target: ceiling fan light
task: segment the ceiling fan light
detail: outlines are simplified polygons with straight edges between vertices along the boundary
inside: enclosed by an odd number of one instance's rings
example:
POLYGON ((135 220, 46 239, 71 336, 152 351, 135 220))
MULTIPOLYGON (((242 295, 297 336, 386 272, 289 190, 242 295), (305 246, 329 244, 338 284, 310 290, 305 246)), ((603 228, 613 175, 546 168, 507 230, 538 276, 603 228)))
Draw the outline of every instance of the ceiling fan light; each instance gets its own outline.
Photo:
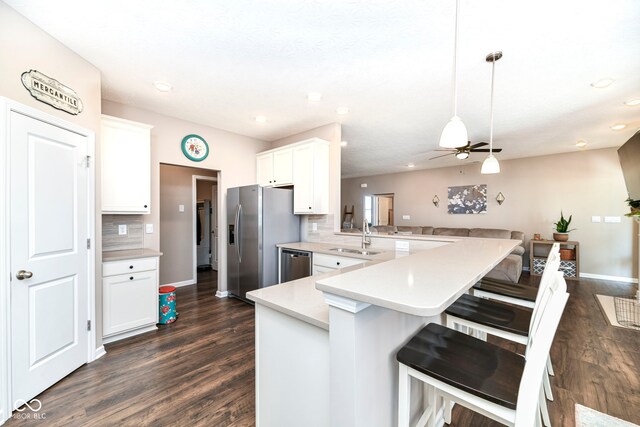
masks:
POLYGON ((440 139, 439 145, 444 148, 458 148, 467 145, 468 141, 468 136, 466 127, 458 116, 453 116, 443 129, 440 139))
POLYGON ((491 154, 484 160, 484 161, 482 165, 481 172, 481 174, 495 174, 500 173, 500 166, 498 161, 496 157, 491 154))
POLYGON ((460 151, 462 152, 458 152, 454 155, 460 160, 464 160, 468 158, 469 157, 469 153, 465 151, 460 151))

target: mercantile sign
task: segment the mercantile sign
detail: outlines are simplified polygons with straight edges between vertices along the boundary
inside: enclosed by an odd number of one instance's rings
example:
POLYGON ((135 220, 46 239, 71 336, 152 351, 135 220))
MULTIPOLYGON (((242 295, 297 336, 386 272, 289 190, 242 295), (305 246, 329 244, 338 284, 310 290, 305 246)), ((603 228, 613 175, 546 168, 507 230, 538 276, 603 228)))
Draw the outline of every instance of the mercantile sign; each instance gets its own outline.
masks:
POLYGON ((83 103, 75 91, 56 80, 36 70, 30 70, 30 71, 22 73, 21 78, 24 87, 30 92, 33 97, 42 102, 73 115, 79 114, 83 109, 83 103))

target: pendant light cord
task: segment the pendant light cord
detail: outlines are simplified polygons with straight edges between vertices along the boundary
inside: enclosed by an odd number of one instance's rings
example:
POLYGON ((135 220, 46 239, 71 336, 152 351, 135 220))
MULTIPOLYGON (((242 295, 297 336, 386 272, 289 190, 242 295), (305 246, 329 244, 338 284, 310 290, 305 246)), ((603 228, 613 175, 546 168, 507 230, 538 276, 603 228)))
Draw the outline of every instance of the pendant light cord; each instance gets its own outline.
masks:
POLYGON ((495 63, 498 59, 495 59, 495 51, 494 53, 494 59, 492 62, 492 67, 491 90, 491 94, 490 117, 490 152, 489 156, 492 156, 493 128, 494 108, 494 89, 495 67, 495 63))
POLYGON ((458 37, 459 10, 459 0, 456 0, 455 23, 454 46, 453 70, 454 80, 453 90, 454 106, 454 110, 453 115, 457 117, 457 59, 458 37))

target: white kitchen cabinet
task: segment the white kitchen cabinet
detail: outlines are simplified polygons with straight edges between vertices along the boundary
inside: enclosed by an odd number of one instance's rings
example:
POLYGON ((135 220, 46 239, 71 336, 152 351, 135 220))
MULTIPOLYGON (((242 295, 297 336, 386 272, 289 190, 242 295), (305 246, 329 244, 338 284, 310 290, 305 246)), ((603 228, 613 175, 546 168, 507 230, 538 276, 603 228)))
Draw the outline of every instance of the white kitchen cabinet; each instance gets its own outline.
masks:
POLYGON ((150 188, 150 135, 152 126, 114 117, 103 115, 101 122, 102 191, 102 212, 108 214, 148 214, 150 210, 151 193, 150 188))
POLYGON ((121 261, 103 262, 103 342, 107 343, 155 329, 158 321, 158 257, 148 257, 121 261))
POLYGON ((257 155, 257 170, 258 184, 262 186, 290 186, 293 182, 293 152, 291 148, 283 148, 272 150, 257 155))
POLYGON ((293 145, 293 174, 294 196, 294 214, 328 214, 329 196, 329 142, 315 138, 293 145))
POLYGON ((312 274, 314 275, 347 267, 364 263, 369 260, 349 257, 344 257, 313 252, 313 270, 312 274))

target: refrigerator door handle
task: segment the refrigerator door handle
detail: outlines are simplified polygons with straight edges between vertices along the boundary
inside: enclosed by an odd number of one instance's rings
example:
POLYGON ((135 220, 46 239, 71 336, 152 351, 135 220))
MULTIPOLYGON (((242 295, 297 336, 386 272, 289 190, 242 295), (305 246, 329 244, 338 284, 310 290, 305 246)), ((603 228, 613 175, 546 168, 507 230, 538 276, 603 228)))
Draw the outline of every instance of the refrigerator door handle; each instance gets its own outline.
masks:
POLYGON ((242 250, 241 246, 242 240, 241 220, 242 210, 242 205, 238 203, 236 210, 236 236, 237 242, 236 246, 238 257, 239 262, 242 262, 241 250, 242 250))

